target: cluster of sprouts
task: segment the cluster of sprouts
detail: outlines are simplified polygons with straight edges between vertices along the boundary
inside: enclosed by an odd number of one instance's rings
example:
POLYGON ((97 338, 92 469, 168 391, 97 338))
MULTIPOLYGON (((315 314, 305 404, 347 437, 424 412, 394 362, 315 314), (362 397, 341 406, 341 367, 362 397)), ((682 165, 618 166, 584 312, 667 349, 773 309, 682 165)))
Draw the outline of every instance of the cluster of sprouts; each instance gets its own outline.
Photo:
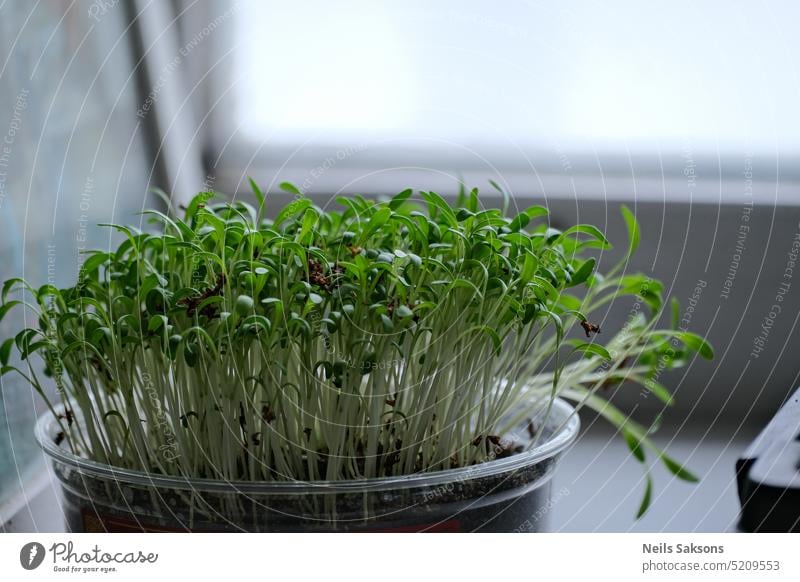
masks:
MULTIPOLYGON (((660 284, 644 276, 624 273, 625 260, 605 275, 596 272, 596 254, 610 246, 603 233, 587 224, 560 231, 547 226, 547 209, 536 205, 508 218, 502 210, 480 208, 477 190, 461 192, 454 207, 435 193, 406 190, 383 202, 341 196, 339 211, 323 211, 288 183, 281 186, 297 195, 272 219, 265 218, 266 196, 252 183, 258 205, 215 201, 212 192, 195 195, 181 219, 153 210, 145 213, 158 227, 155 233, 109 224, 125 236, 116 250, 89 252, 75 287, 34 286, 13 278, 2 287, 1 317, 17 304, 34 313, 38 326, 24 329, 1 345, 2 372, 19 372, 45 399, 61 425, 60 441, 74 453, 114 466, 159 474, 230 480, 342 480, 391 476, 469 466, 520 450, 505 438, 511 428, 545 411, 558 395, 594 409, 618 426, 639 461, 650 449, 678 478, 695 478, 651 443, 647 428, 636 424, 604 400, 602 388, 624 381, 640 383, 669 404, 671 395, 656 381, 656 369, 680 365, 689 351, 711 358, 710 347, 696 334, 656 327, 663 310, 660 284), (649 306, 614 335, 592 323, 593 314, 623 294, 649 306), (62 408, 51 397, 54 382, 62 408)), ((641 236, 633 214, 623 207, 629 238, 628 258, 641 236)), ((650 499, 649 474, 642 512, 650 499)))

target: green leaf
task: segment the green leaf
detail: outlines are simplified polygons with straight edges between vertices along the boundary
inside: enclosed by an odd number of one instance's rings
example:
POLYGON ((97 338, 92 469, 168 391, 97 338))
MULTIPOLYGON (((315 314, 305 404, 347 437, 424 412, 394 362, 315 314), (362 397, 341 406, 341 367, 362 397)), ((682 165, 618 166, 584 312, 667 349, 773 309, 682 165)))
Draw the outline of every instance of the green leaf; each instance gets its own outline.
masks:
POLYGON ((266 197, 253 178, 248 178, 251 189, 258 203, 259 215, 265 204, 266 197))
POLYGON ((296 254, 300 261, 299 267, 300 266, 307 264, 307 253, 305 248, 301 245, 293 241, 283 240, 275 244, 277 249, 290 251, 290 253, 285 254, 282 258, 288 263, 292 254, 296 254))
MULTIPOLYGON (((296 186, 290 182, 284 181, 279 184, 279 188, 284 191, 298 196, 303 196, 303 192, 296 186)), ((276 220, 276 224, 278 223, 276 220)))
POLYGON ((699 482, 699 478, 693 474, 676 461, 663 453, 659 456, 662 462, 670 472, 680 479, 689 482, 699 482))
POLYGON ((14 344, 14 338, 7 338, 0 346, 0 365, 5 366, 9 363, 11 349, 14 344))
POLYGON ((466 202, 466 186, 461 177, 459 177, 458 190, 456 201, 456 208, 465 208, 466 202))
POLYGON ((377 366, 377 355, 373 352, 367 352, 361 364, 361 374, 366 375, 370 374, 377 366))
POLYGON ((680 306, 680 301, 676 298, 672 298, 670 303, 671 307, 671 329, 678 329, 681 317, 680 306))
POLYGON ((524 228, 535 217, 547 215, 549 212, 547 208, 542 206, 532 206, 517 215, 508 226, 511 232, 517 232, 524 228))
POLYGON ((384 207, 379 210, 371 217, 363 231, 360 240, 362 245, 389 220, 392 214, 392 209, 388 207, 384 207))
POLYGON ((11 372, 16 372, 22 376, 22 377, 27 378, 24 373, 23 373, 17 368, 13 366, 5 365, 0 367, 0 376, 3 376, 11 372))
POLYGON ((254 307, 254 301, 251 296, 245 295, 239 295, 236 300, 235 308, 237 313, 242 316, 248 315, 253 313, 254 307))
POLYGON ((479 205, 479 192, 478 188, 474 188, 470 191, 469 198, 467 204, 467 209, 472 212, 477 212, 479 205))
POLYGON ((580 321, 586 321, 586 315, 580 310, 583 304, 583 302, 575 296, 564 293, 559 295, 559 305, 563 307, 565 311, 564 315, 569 314, 573 315, 580 321))
POLYGON ((381 314, 380 318, 384 329, 387 333, 394 331, 394 325, 391 319, 386 314, 381 314))
POLYGON ((310 200, 306 198, 299 198, 292 201, 281 210, 274 221, 274 225, 277 227, 287 219, 303 212, 312 206, 312 204, 310 200))
POLYGON ((188 223, 195 217, 198 210, 209 202, 216 194, 213 192, 201 192, 194 196, 187 207, 185 214, 185 219, 188 223))
POLYGON ((393 264, 395 256, 393 253, 381 252, 375 260, 380 263, 393 264))
POLYGON ((317 223, 319 216, 317 212, 314 208, 308 208, 305 212, 301 228, 297 236, 297 240, 301 243, 307 244, 311 242, 308 237, 312 232, 317 223))
POLYGON ((101 266, 107 263, 114 256, 110 253, 102 252, 95 252, 89 258, 85 260, 82 266, 84 272, 89 273, 93 272, 101 266))
POLYGON ((596 260, 592 257, 583 262, 580 267, 576 270, 567 286, 572 287, 582 284, 591 276, 594 271, 596 264, 596 260))
POLYGON ((633 255, 639 246, 640 238, 640 226, 635 216, 626 205, 622 205, 621 210, 622 215, 625 221, 628 233, 628 240, 629 242, 627 254, 629 256, 633 255))
POLYGON ((242 328, 252 333, 262 333, 267 334, 271 331, 272 325, 268 319, 262 315, 251 315, 243 319, 241 323, 242 328))
POLYGON ((502 214, 505 215, 507 214, 510 203, 510 195, 505 189, 498 185, 495 181, 490 179, 489 184, 502 195, 503 199, 502 214))
POLYGON ((636 436, 624 427, 622 430, 625 441, 634 457, 641 463, 645 463, 645 454, 640 441, 636 436))
POLYGON ((393 196, 389 203, 389 207, 392 211, 396 211, 399 208, 410 198, 413 193, 413 190, 409 188, 393 196))
POLYGON ((597 227, 586 224, 580 224, 571 227, 561 233, 554 242, 553 246, 567 237, 574 234, 584 234, 589 236, 599 242, 599 247, 603 249, 610 249, 611 245, 603 233, 597 227))
POLYGON ((169 195, 161 189, 156 187, 152 187, 149 191, 156 196, 167 209, 172 210, 172 201, 169 195))
POLYGON ((0 321, 2 321, 7 314, 13 307, 22 303, 21 301, 15 300, 7 302, 0 307, 0 321))
POLYGON ((14 277, 9 279, 4 282, 2 292, 2 302, 5 302, 9 294, 13 289, 16 284, 20 284, 23 287, 27 289, 32 291, 31 287, 27 283, 24 279, 18 277, 14 277))
POLYGON ((413 317, 413 312, 410 308, 405 305, 400 305, 395 311, 396 315, 401 318, 413 317))
POLYGON ((42 333, 38 330, 30 328, 26 328, 21 331, 15 336, 14 340, 17 348, 22 355, 27 354, 33 341, 31 340, 42 333))
POLYGON ((107 421, 111 416, 115 417, 119 419, 123 426, 127 427, 126 421, 123 415, 119 411, 111 409, 105 412, 103 416, 104 421, 107 421))
POLYGON ((520 278, 523 283, 527 283, 532 280, 536 273, 539 266, 539 260, 537 256, 528 250, 525 250, 522 270, 520 273, 520 278))
POLYGON ((167 346, 171 358, 174 359, 177 352, 178 347, 181 342, 183 338, 180 334, 174 334, 169 337, 167 346))
POLYGON ((560 294, 559 290, 547 279, 543 277, 539 276, 535 276, 533 283, 534 287, 540 290, 544 293, 546 297, 555 298, 559 296, 560 294))
POLYGON ((432 192, 420 192, 421 196, 428 202, 431 207, 438 210, 449 227, 454 227, 459 223, 454 212, 444 199, 436 193, 431 191, 432 192))
MULTIPOLYGON (((460 208, 456 213, 456 217, 459 222, 463 222, 470 218, 475 216, 474 213, 465 208, 460 208)), ((460 231, 453 231, 459 233, 460 235, 460 231)))
POLYGON ((651 504, 652 494, 652 479, 648 473, 646 476, 646 484, 644 494, 638 510, 636 515, 636 519, 640 519, 647 511, 651 504))
POLYGON ((714 352, 708 341, 707 343, 703 337, 691 332, 680 332, 675 334, 675 336, 690 349, 696 351, 704 358, 710 360, 714 358, 714 352))
POLYGON ((165 329, 168 324, 168 320, 166 316, 160 314, 152 316, 148 324, 148 331, 154 333, 161 329, 163 326, 165 329))
POLYGON ((199 353, 200 347, 194 344, 186 343, 183 350, 184 360, 190 368, 194 368, 197 364, 199 360, 199 353))
MULTIPOLYGON (((142 211, 141 215, 146 216, 150 216, 150 222, 163 225, 165 229, 165 234, 171 232, 178 236, 182 236, 182 231, 176 222, 171 218, 165 214, 157 210, 151 210, 142 211)), ((152 241, 159 240, 158 238, 154 238, 152 241)))
POLYGON ((611 362, 612 357, 606 348, 601 345, 594 343, 581 343, 573 348, 572 352, 582 352, 585 354, 595 355, 611 362))

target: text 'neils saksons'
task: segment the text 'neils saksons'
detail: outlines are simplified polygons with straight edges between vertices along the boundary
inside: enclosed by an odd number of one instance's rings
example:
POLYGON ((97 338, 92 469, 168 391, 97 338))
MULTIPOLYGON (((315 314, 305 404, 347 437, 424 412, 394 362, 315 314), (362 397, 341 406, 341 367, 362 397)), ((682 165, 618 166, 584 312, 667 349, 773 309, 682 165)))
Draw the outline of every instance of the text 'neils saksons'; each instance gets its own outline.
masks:
POLYGON ((709 545, 683 544, 668 544, 663 542, 656 544, 642 544, 642 552, 648 554, 652 553, 663 554, 669 554, 673 553, 680 554, 720 554, 724 553, 724 547, 721 545, 709 545))

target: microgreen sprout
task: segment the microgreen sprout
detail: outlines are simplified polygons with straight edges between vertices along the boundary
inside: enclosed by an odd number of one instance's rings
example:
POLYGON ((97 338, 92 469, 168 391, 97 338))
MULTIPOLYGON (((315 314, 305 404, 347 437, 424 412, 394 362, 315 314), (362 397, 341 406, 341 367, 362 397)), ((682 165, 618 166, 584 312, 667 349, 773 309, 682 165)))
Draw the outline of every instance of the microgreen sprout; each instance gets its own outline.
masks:
MULTIPOLYGON (((637 247, 641 232, 632 213, 623 207, 629 242, 625 259, 604 275, 597 271, 598 254, 611 246, 603 232, 585 223, 560 231, 548 226, 546 208, 535 205, 507 218, 502 210, 481 208, 477 190, 462 191, 453 207, 435 193, 406 190, 381 203, 356 197, 339 197, 340 211, 324 211, 299 194, 270 221, 265 216, 266 197, 253 182, 257 208, 243 202, 216 202, 208 191, 194 196, 181 219, 153 210, 146 212, 157 233, 109 224, 124 236, 116 250, 90 252, 74 287, 32 286, 17 277, 3 284, 0 317, 18 305, 35 313, 38 327, 24 329, 1 345, 2 372, 19 372, 58 413, 35 355, 44 361, 44 375, 53 377, 64 408, 58 418, 66 445, 75 453, 113 466, 171 475, 232 480, 342 480, 391 476, 469 466, 518 450, 503 440, 512 428, 545 411, 558 395, 593 409, 619 428, 638 461, 653 453, 680 479, 695 478, 654 444, 647 428, 634 422, 604 399, 603 388, 626 380, 641 384, 669 405, 671 394, 657 382, 657 371, 682 364, 691 351, 711 358, 711 349, 699 335, 657 326, 663 311, 662 284, 648 277, 624 272, 627 260, 637 247), (615 334, 593 320, 604 306, 625 294, 647 306, 615 334), (21 363, 11 364, 11 349, 18 351, 21 363)), ((648 505, 652 489, 649 473, 640 514, 648 505)))

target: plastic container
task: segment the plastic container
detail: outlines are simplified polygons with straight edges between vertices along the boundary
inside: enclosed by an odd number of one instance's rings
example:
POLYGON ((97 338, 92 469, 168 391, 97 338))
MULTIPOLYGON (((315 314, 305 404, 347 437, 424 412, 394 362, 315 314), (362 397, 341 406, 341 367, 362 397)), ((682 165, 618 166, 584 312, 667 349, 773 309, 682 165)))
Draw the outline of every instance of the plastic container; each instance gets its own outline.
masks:
POLYGON ((580 421, 571 406, 557 399, 544 424, 540 444, 526 451, 465 468, 395 477, 348 481, 280 482, 235 482, 162 476, 117 468, 78 457, 55 443, 59 427, 50 413, 40 418, 36 427, 36 440, 51 459, 62 490, 62 502, 69 532, 199 531, 300 532, 363 531, 479 531, 502 532, 547 530, 551 505, 551 478, 561 455, 577 436, 580 421))

